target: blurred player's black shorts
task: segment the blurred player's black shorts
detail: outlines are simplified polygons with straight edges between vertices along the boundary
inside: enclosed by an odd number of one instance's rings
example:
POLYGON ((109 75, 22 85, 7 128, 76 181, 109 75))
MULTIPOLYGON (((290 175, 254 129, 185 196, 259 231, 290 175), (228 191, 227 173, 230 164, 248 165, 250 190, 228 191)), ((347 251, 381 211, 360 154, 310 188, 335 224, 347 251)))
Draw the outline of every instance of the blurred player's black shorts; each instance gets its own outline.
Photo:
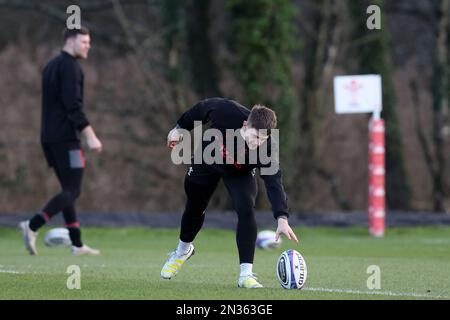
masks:
POLYGON ((43 151, 49 167, 52 167, 62 169, 70 168, 75 169, 84 168, 86 163, 84 153, 82 149, 79 141, 69 141, 71 142, 66 142, 46 144, 42 144, 43 151))

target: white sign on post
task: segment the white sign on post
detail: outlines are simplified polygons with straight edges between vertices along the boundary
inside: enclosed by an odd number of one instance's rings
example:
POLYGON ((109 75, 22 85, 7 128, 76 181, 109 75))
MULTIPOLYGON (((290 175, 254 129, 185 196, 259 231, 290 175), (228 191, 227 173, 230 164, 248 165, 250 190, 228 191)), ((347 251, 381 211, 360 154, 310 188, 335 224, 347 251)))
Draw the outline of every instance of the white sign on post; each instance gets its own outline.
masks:
POLYGON ((382 84, 380 75, 356 75, 352 76, 336 76, 334 79, 334 88, 335 108, 336 114, 367 113, 372 113, 379 114, 382 110, 382 84))

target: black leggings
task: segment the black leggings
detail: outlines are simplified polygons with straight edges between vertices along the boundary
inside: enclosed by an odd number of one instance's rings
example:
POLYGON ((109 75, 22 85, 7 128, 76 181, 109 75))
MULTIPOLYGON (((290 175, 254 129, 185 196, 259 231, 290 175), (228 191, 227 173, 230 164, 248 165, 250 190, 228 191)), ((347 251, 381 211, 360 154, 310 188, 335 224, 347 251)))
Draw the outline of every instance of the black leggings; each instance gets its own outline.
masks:
POLYGON ((79 247, 83 245, 81 239, 81 233, 76 215, 75 203, 81 192, 81 186, 84 170, 85 162, 83 153, 78 142, 74 142, 62 143, 50 145, 43 145, 44 154, 50 167, 53 167, 62 189, 62 191, 53 197, 42 210, 42 214, 36 214, 30 221, 29 226, 32 231, 36 231, 40 228, 50 219, 57 214, 62 211, 65 222, 68 229, 72 245, 79 247))
POLYGON ((75 203, 81 192, 81 187, 85 164, 84 154, 78 141, 67 142, 52 144, 44 144, 43 147, 44 154, 50 167, 54 169, 62 189, 62 191, 53 197, 46 205, 43 209, 44 213, 48 219, 62 211, 67 227, 77 227, 77 221, 75 207, 75 203))
POLYGON ((62 211, 66 226, 70 227, 71 226, 76 227, 77 221, 75 206, 76 201, 80 195, 81 191, 81 187, 84 170, 83 168, 62 168, 54 167, 55 172, 62 188, 62 191, 53 197, 46 205, 43 210, 50 218, 58 213, 62 211))
MULTIPOLYGON (((255 214, 254 210, 257 191, 257 186, 255 178, 252 173, 242 175, 224 175, 223 178, 224 183, 232 199, 234 207, 237 213, 238 217, 236 236, 236 241, 239 253, 239 257, 240 263, 253 263, 257 230, 255 214)), ((184 185, 187 198, 187 202, 181 223, 180 240, 186 242, 192 242, 203 225, 204 219, 204 213, 211 197, 215 190, 221 177, 208 174, 198 174, 194 171, 191 176, 186 176, 184 185)))

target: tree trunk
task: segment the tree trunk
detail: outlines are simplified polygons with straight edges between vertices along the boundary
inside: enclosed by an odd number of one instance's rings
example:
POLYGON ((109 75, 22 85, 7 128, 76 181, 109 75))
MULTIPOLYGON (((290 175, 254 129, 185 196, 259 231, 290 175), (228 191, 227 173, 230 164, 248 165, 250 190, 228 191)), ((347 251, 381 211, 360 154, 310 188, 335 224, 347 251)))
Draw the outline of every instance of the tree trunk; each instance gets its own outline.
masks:
POLYGON ((306 70, 304 82, 303 105, 299 118, 300 128, 299 126, 301 140, 299 149, 300 169, 295 179, 303 182, 297 189, 298 197, 303 198, 309 197, 308 190, 312 190, 311 186, 313 177, 317 175, 329 184, 331 193, 336 204, 340 210, 350 210, 350 205, 340 191, 334 176, 321 166, 319 156, 319 145, 325 111, 329 105, 328 93, 331 89, 332 80, 342 37, 344 19, 346 8, 340 1, 323 0, 315 4, 318 8, 313 29, 318 30, 317 35, 309 46, 311 50, 305 56, 305 62, 306 70))
MULTIPOLYGON (((359 62, 359 68, 358 73, 363 74, 381 74, 383 83, 382 87, 383 93, 383 110, 382 115, 386 123, 386 191, 387 207, 391 209, 409 210, 410 206, 411 193, 405 166, 405 159, 400 126, 395 108, 395 91, 393 85, 392 63, 390 54, 389 37, 389 33, 386 22, 386 14, 382 14, 382 26, 381 30, 369 30, 366 25, 366 12, 369 2, 363 1, 349 1, 349 6, 352 16, 352 20, 357 22, 354 24, 355 36, 354 42, 358 45, 353 48, 356 58, 359 62)), ((383 8, 384 0, 377 0, 370 3, 383 8)))
POLYGON ((211 23, 209 12, 211 3, 211 0, 189 0, 186 7, 187 21, 187 40, 189 61, 192 80, 194 88, 199 95, 204 98, 217 96, 221 95, 218 84, 218 74, 213 44, 210 38, 209 32, 211 23))
POLYGON ((442 0, 441 7, 441 16, 439 22, 434 69, 433 88, 433 139, 436 153, 437 173, 434 177, 433 182, 433 194, 434 210, 440 212, 445 211, 449 211, 450 207, 446 203, 448 199, 448 179, 449 169, 448 162, 450 159, 448 142, 449 142, 450 127, 449 110, 449 82, 448 45, 449 13, 450 15, 450 0, 442 0))

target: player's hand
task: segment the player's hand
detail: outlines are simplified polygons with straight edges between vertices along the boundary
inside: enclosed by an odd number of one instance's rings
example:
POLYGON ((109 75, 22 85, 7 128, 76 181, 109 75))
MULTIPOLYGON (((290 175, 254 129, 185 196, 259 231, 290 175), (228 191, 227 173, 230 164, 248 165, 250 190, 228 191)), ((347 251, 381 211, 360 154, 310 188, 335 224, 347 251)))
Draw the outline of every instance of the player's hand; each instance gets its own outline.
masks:
POLYGON ((96 136, 92 136, 87 139, 87 142, 89 149, 98 153, 102 152, 103 146, 101 142, 96 136))
POLYGON ((83 134, 86 139, 87 144, 90 150, 97 152, 101 152, 103 147, 101 142, 100 141, 97 137, 91 125, 88 125, 83 129, 81 133, 83 134))
POLYGON ((275 240, 278 241, 280 237, 281 234, 283 234, 290 240, 292 240, 296 242, 296 244, 298 244, 298 240, 295 234, 289 225, 288 220, 283 218, 279 218, 278 221, 278 227, 277 227, 275 240))
POLYGON ((167 146, 172 149, 181 141, 182 141, 183 136, 177 128, 173 128, 169 133, 167 139, 167 146))

